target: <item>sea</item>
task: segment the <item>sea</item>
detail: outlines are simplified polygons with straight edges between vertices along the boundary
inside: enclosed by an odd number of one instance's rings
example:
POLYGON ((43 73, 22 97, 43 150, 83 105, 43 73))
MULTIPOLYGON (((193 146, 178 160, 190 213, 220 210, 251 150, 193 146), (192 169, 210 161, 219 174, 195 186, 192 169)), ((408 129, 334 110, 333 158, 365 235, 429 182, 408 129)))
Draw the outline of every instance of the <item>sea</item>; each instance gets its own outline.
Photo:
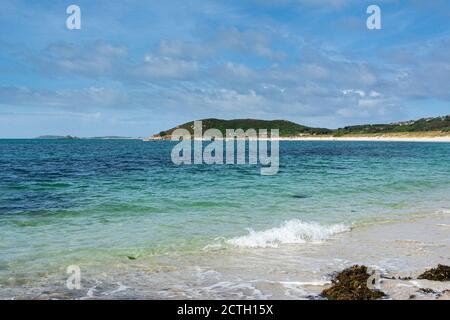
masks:
MULTIPOLYGON (((0 140, 0 299, 225 299, 318 298, 309 287, 324 286, 329 280, 329 272, 347 265, 364 260, 363 256, 342 256, 332 250, 335 241, 341 237, 350 237, 357 229, 430 215, 450 213, 450 144, 417 142, 280 141, 280 167, 277 175, 265 176, 260 174, 260 165, 175 165, 171 160, 171 151, 176 143, 167 141, 113 140, 62 140, 0 140)), ((389 261, 378 261, 380 268, 396 268, 394 257, 389 261)))

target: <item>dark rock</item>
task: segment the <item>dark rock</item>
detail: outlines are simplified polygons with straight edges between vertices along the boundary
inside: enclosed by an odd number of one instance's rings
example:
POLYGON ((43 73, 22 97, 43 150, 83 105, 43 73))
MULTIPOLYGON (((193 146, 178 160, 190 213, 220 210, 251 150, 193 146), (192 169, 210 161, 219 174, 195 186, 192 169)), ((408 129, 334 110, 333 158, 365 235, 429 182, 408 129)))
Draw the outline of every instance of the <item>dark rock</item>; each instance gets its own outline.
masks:
POLYGON ((420 275, 419 275, 418 279, 423 279, 435 281, 450 281, 450 268, 449 266, 441 265, 440 264, 436 267, 426 271, 420 275))
POLYGON ((302 194, 295 194, 297 195, 292 195, 293 198, 298 199, 302 199, 309 198, 310 196, 302 194))
POLYGON ((324 297, 331 300, 372 300, 381 298, 386 295, 383 292, 369 289, 367 282, 370 276, 367 272, 367 267, 363 266, 355 265, 344 270, 336 275, 332 280, 332 286, 324 291, 320 294, 324 297))
POLYGON ((432 294, 436 293, 433 289, 427 288, 421 288, 420 287, 419 292, 426 294, 432 294))

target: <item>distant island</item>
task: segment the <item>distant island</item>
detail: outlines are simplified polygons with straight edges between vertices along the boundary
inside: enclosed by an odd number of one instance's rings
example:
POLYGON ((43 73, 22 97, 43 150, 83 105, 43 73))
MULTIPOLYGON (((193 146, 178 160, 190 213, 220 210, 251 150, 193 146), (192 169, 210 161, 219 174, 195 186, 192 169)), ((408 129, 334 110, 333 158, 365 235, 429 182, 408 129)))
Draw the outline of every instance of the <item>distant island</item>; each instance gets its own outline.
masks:
POLYGON ((38 137, 35 139, 53 140, 75 140, 80 138, 73 136, 69 135, 65 136, 51 135, 43 135, 38 137))
MULTIPOLYGON (((450 115, 440 117, 424 118, 416 120, 386 124, 372 124, 348 126, 337 129, 320 128, 304 126, 290 121, 282 120, 267 120, 245 119, 226 120, 210 118, 210 119, 202 119, 203 131, 213 128, 221 131, 224 136, 226 129, 241 129, 246 130, 252 128, 257 130, 262 129, 279 129, 280 137, 288 138, 307 137, 332 137, 336 138, 343 137, 374 137, 378 136, 391 137, 435 137, 450 136, 450 115)), ((169 140, 174 130, 182 128, 188 130, 192 135, 194 121, 192 121, 161 132, 152 136, 149 140, 169 140)))
MULTIPOLYGON (((256 130, 265 129, 269 130, 274 129, 279 129, 279 134, 281 138, 290 139, 303 139, 307 138, 324 139, 331 138, 335 139, 344 138, 421 138, 443 138, 450 139, 450 115, 445 116, 426 118, 415 120, 385 124, 371 124, 347 126, 342 128, 334 129, 315 127, 311 127, 284 120, 273 120, 239 119, 227 120, 211 118, 202 120, 203 132, 212 128, 220 130, 225 137, 226 129, 242 129, 245 131, 252 128, 256 130)), ((35 139, 60 140, 77 140, 81 139, 104 140, 142 140, 141 138, 117 136, 104 136, 81 138, 70 135, 63 136, 55 135, 42 135, 35 139)), ((155 134, 151 137, 144 140, 170 140, 174 130, 179 129, 187 129, 192 135, 193 131, 194 120, 155 134)))
POLYGON ((142 139, 140 138, 131 137, 117 136, 97 136, 99 137, 95 137, 85 138, 88 139, 107 140, 131 140, 142 139))
POLYGON ((98 140, 140 140, 141 138, 128 137, 116 136, 105 136, 93 137, 81 138, 74 136, 69 135, 65 136, 51 135, 43 135, 36 138, 34 139, 53 140, 77 140, 81 139, 98 140))

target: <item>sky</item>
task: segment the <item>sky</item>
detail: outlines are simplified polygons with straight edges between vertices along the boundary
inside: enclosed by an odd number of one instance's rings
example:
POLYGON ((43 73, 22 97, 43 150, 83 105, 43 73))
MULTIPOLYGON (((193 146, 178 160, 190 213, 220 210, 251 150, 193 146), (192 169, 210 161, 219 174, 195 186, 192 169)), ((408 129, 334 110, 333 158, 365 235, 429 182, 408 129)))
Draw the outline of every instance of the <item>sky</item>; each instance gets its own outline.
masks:
POLYGON ((450 114, 450 0, 425 1, 415 0, 187 0, 180 1, 58 0, 0 0, 0 138, 25 138, 43 135, 73 135, 82 137, 114 135, 144 137, 194 119, 211 118, 233 119, 237 118, 284 119, 311 126, 334 128, 355 124, 384 123, 450 114), (366 27, 367 7, 372 4, 380 6, 382 29, 370 30, 366 27), (81 30, 70 30, 66 27, 67 7, 73 4, 81 8, 81 30))

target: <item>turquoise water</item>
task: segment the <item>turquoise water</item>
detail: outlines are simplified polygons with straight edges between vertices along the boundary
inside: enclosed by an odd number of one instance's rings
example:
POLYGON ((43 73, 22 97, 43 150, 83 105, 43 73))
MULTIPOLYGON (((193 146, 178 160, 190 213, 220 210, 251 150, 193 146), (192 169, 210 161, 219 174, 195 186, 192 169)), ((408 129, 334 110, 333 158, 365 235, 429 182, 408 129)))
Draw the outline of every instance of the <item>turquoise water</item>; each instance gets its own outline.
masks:
POLYGON ((211 247, 231 252, 239 247, 273 247, 313 240, 323 240, 331 234, 341 232, 361 224, 382 222, 416 214, 427 214, 450 208, 450 143, 368 142, 280 142, 280 172, 274 176, 261 176, 258 165, 209 165, 175 166, 170 160, 170 151, 175 144, 171 142, 149 142, 126 140, 0 140, 0 287, 20 286, 38 275, 60 272, 68 265, 86 263, 93 260, 101 267, 107 269, 129 257, 138 259, 184 253, 200 255, 211 247))

